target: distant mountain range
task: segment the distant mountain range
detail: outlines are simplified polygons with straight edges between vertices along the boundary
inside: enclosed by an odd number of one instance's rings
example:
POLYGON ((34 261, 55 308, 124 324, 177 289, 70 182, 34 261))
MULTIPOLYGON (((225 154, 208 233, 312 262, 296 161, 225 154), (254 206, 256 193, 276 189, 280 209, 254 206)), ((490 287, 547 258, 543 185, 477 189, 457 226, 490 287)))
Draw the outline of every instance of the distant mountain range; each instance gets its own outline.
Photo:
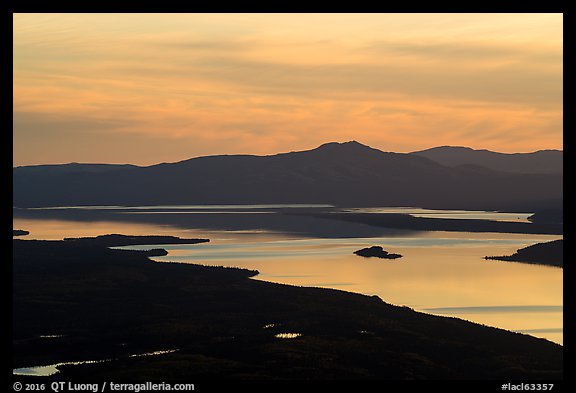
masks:
POLYGON ((85 164, 44 165, 13 168, 13 205, 17 207, 85 205, 253 204, 258 203, 326 203, 341 206, 415 206, 431 208, 451 208, 505 210, 537 210, 562 206, 562 151, 549 151, 526 154, 505 154, 461 148, 442 147, 409 154, 386 152, 352 141, 343 143, 327 143, 311 150, 265 156, 245 155, 226 155, 199 157, 174 163, 166 163, 144 167, 127 165, 85 164))
POLYGON ((514 173, 529 173, 552 174, 563 173, 563 152, 558 150, 542 150, 530 153, 511 153, 513 154, 500 153, 487 150, 476 150, 466 147, 443 146, 420 151, 413 152, 412 154, 431 159, 443 165, 452 167, 463 166, 476 166, 498 171, 514 173))
POLYGON ((127 164, 91 164, 69 163, 67 164, 57 164, 43 165, 23 166, 17 168, 19 175, 25 174, 26 175, 53 175, 81 173, 96 173, 107 172, 125 169, 139 168, 138 166, 127 164))

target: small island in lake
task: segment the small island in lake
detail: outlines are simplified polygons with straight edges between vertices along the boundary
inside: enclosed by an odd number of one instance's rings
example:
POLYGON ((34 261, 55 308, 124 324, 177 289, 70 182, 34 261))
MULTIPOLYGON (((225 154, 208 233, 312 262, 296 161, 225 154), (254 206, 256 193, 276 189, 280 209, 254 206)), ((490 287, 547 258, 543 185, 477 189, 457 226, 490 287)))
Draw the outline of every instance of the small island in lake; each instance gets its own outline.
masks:
POLYGON ((69 238, 64 238, 64 241, 69 242, 73 242, 77 244, 86 244, 110 247, 115 247, 136 245, 161 244, 193 244, 209 242, 209 239, 188 239, 171 236, 160 236, 156 235, 152 236, 141 236, 114 234, 109 234, 93 237, 69 238))
POLYGON ((360 250, 354 252, 354 254, 364 257, 376 257, 386 259, 397 259, 403 257, 400 254, 390 253, 386 251, 380 246, 371 246, 373 247, 364 248, 360 250))
POLYGON ((558 267, 563 267, 563 239, 553 241, 544 243, 539 243, 517 250, 514 254, 506 256, 489 256, 483 257, 487 260, 497 260, 518 262, 547 265, 558 267))

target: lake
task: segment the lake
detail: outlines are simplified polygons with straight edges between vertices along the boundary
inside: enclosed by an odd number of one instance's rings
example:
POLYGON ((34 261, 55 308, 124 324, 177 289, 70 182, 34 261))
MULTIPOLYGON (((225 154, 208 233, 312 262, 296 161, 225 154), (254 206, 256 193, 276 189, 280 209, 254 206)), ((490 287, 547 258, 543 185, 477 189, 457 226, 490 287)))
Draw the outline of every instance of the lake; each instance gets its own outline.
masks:
MULTIPOLYGON (((405 213, 426 217, 470 218, 526 222, 530 213, 509 213, 420 209, 416 208, 359 208, 337 209, 328 205, 232 205, 190 206, 84 207, 66 207, 45 209, 14 209, 13 228, 31 231, 24 239, 57 239, 115 233, 134 235, 166 235, 209 238, 209 243, 190 245, 165 245, 169 255, 153 259, 160 263, 167 261, 257 269, 260 273, 255 279, 294 285, 325 287, 378 296, 388 303, 407 306, 422 312, 455 317, 540 337, 563 344, 563 269, 539 265, 483 260, 485 255, 505 255, 531 244, 558 239, 562 235, 535 235, 519 234, 413 231, 373 227, 362 224, 304 216, 296 213, 317 209, 332 211, 405 213), (389 252, 402 254, 403 258, 392 260, 359 257, 353 254, 357 249, 378 244, 389 252)), ((146 249, 146 246, 132 246, 131 249, 146 249)))

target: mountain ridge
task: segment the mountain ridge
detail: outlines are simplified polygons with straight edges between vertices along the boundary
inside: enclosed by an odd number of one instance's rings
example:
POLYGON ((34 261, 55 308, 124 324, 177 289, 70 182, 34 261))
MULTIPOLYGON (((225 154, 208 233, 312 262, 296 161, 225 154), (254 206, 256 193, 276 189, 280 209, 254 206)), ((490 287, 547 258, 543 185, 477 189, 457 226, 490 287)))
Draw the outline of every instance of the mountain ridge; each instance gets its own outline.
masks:
POLYGON ((493 150, 485 149, 477 149, 466 146, 454 145, 440 145, 442 146, 437 146, 421 150, 411 152, 411 154, 416 153, 439 149, 458 149, 470 151, 490 152, 498 154, 507 155, 513 155, 532 154, 542 152, 558 152, 563 153, 563 149, 541 149, 533 151, 527 152, 515 152, 511 153, 499 152, 493 150))
POLYGON ((266 203, 327 203, 335 205, 368 206, 415 206, 444 208, 517 209, 556 206, 562 201, 562 176, 558 174, 514 174, 467 167, 463 168, 446 166, 429 158, 407 153, 385 152, 353 141, 343 143, 333 142, 324 144, 314 149, 263 156, 249 155, 221 155, 197 157, 177 162, 157 164, 145 167, 127 166, 114 167, 110 170, 58 173, 52 169, 50 173, 43 173, 38 167, 34 172, 22 167, 13 169, 14 207, 41 206, 123 204, 127 205, 150 204, 212 204, 216 203, 239 204, 266 203))
POLYGON ((473 149, 468 147, 458 146, 440 146, 418 151, 408 153, 413 155, 425 157, 435 161, 443 165, 453 167, 461 165, 478 165, 489 169, 507 172, 518 173, 539 173, 543 174, 554 173, 563 173, 563 150, 548 149, 525 153, 504 153, 496 152, 485 149, 473 149))
POLYGON ((239 153, 237 154, 218 154, 203 156, 196 156, 173 162, 164 162, 147 165, 139 165, 126 163, 122 164, 98 163, 84 163, 74 162, 55 164, 44 164, 22 165, 13 167, 13 169, 22 168, 75 167, 85 169, 89 166, 98 167, 118 167, 118 169, 141 168, 145 168, 158 165, 169 164, 177 164, 201 158, 230 157, 269 157, 294 154, 295 153, 307 153, 332 149, 339 148, 353 147, 357 149, 365 149, 364 152, 369 151, 393 154, 407 154, 424 157, 434 161, 434 159, 427 157, 427 153, 446 150, 473 152, 485 152, 498 155, 509 156, 526 156, 549 152, 563 154, 563 150, 555 149, 544 149, 528 152, 503 153, 485 149, 476 149, 464 146, 444 145, 405 153, 401 153, 381 150, 361 143, 355 140, 343 142, 326 142, 314 148, 305 150, 284 152, 272 154, 262 154, 264 155, 239 153))

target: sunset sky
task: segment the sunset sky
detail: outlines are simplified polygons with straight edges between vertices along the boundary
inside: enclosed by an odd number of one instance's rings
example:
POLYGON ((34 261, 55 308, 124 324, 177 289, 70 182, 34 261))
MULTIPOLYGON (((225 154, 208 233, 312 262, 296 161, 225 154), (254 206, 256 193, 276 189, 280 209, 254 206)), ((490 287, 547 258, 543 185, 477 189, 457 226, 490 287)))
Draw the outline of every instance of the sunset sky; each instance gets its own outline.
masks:
POLYGON ((562 14, 14 14, 13 68, 13 139, 14 165, 77 162, 128 163, 146 165, 214 154, 268 154, 313 148, 325 142, 355 140, 385 151, 408 152, 443 145, 467 146, 505 152, 520 152, 562 148, 562 121, 563 25, 562 14))

